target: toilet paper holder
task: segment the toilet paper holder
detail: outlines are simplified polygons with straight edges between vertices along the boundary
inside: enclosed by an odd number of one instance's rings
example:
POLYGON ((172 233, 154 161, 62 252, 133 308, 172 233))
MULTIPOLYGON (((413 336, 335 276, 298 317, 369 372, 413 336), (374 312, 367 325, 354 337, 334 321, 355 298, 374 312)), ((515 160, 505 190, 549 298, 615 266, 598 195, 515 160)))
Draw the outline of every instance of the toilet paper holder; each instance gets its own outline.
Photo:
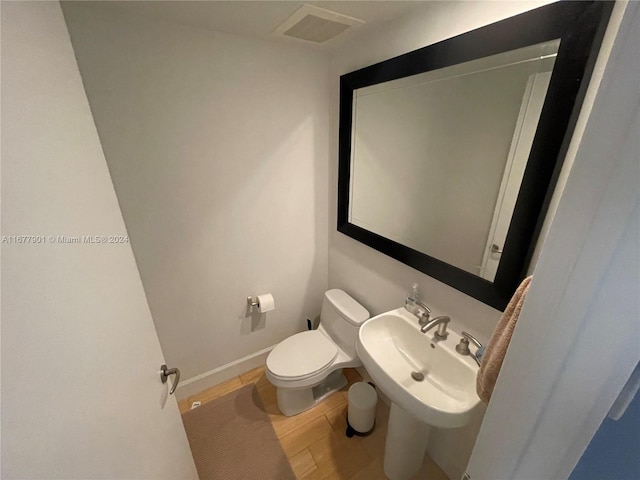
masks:
POLYGON ((258 309, 260 305, 259 302, 259 298, 256 297, 256 300, 254 301, 252 296, 248 296, 247 299, 247 303, 250 308, 258 307, 258 309))
POLYGON ((252 296, 248 296, 247 299, 248 310, 251 311, 255 308, 262 313, 270 312, 270 311, 274 310, 275 306, 274 300, 272 295, 268 293, 262 295, 252 296))

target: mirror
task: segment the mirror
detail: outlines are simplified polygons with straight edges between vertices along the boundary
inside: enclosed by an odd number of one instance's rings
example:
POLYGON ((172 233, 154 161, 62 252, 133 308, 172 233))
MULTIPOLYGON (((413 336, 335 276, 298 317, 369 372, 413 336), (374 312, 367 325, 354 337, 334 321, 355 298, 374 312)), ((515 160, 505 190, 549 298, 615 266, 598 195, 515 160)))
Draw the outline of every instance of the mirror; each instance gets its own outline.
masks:
POLYGON ((349 208, 349 222, 488 280, 494 280, 510 221, 558 50, 559 40, 357 89, 353 93, 352 141, 349 208))
POLYGON ((526 272, 566 149, 610 7, 599 2, 569 2, 549 5, 351 73, 341 76, 338 230, 456 288, 502 311, 526 272))

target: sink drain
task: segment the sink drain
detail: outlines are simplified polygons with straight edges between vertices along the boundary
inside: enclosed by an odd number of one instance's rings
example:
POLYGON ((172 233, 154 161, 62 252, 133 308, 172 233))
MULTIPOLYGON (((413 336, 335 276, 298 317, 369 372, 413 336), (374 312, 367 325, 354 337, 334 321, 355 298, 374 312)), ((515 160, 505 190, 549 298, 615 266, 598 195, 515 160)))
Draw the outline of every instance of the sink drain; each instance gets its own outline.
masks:
POLYGON ((411 376, 414 380, 419 381, 423 381, 424 379, 424 375, 422 372, 414 371, 411 374, 411 376))

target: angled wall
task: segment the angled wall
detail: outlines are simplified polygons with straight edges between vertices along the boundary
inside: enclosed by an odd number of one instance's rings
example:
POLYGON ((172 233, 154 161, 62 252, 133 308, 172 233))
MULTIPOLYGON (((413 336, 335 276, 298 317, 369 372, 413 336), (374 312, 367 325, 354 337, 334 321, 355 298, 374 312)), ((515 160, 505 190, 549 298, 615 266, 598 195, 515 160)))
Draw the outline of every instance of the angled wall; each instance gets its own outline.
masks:
POLYGON ((292 334, 306 328, 306 319, 319 316, 321 297, 327 286, 327 147, 328 127, 327 60, 303 49, 176 24, 128 16, 119 17, 91 3, 68 2, 63 7, 86 90, 133 247, 161 344, 168 362, 182 369, 185 381, 266 349, 292 334), (246 297, 269 292, 275 296, 276 310, 263 316, 247 314, 246 297))

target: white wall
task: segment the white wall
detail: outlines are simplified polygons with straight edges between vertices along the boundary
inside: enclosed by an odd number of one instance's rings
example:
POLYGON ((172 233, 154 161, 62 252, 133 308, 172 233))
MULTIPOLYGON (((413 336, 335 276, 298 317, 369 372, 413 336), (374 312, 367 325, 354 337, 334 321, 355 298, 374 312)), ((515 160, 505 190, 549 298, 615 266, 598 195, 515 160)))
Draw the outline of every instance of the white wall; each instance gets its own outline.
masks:
POLYGON ((3 479, 129 479, 133 478, 188 479, 198 478, 174 398, 162 410, 157 402, 164 389, 158 374, 163 358, 130 246, 125 243, 87 244, 61 243, 55 238, 82 235, 127 235, 58 2, 2 2, 2 344, 2 469, 0 475, 3 479), (23 236, 32 236, 30 241, 14 240, 23 236))
MULTIPOLYGON (((523 12, 551 2, 545 1, 509 2, 436 2, 414 12, 411 16, 389 23, 385 29, 366 37, 361 38, 333 56, 331 66, 331 105, 333 109, 331 131, 331 158, 329 238, 329 284, 331 288, 342 288, 350 292, 375 315, 402 305, 406 292, 414 281, 419 282, 421 295, 437 314, 446 314, 452 317, 451 327, 456 331, 465 330, 476 336, 483 343, 487 342, 500 316, 500 312, 444 284, 366 246, 336 231, 338 145, 337 141, 338 121, 339 76, 363 67, 416 49, 467 31, 523 12)), ((459 429, 458 435, 444 434, 434 431, 430 439, 429 452, 451 478, 459 478, 468 460, 480 423, 475 421, 467 428, 459 429)))
POLYGON ((186 380, 262 350, 307 327, 305 319, 319 316, 321 297, 327 286, 328 105, 327 60, 319 54, 292 47, 160 21, 112 16, 95 5, 70 2, 63 5, 81 72, 165 356, 170 363, 181 368, 186 380), (277 309, 263 317, 246 315, 246 296, 268 292, 274 295, 277 309))

